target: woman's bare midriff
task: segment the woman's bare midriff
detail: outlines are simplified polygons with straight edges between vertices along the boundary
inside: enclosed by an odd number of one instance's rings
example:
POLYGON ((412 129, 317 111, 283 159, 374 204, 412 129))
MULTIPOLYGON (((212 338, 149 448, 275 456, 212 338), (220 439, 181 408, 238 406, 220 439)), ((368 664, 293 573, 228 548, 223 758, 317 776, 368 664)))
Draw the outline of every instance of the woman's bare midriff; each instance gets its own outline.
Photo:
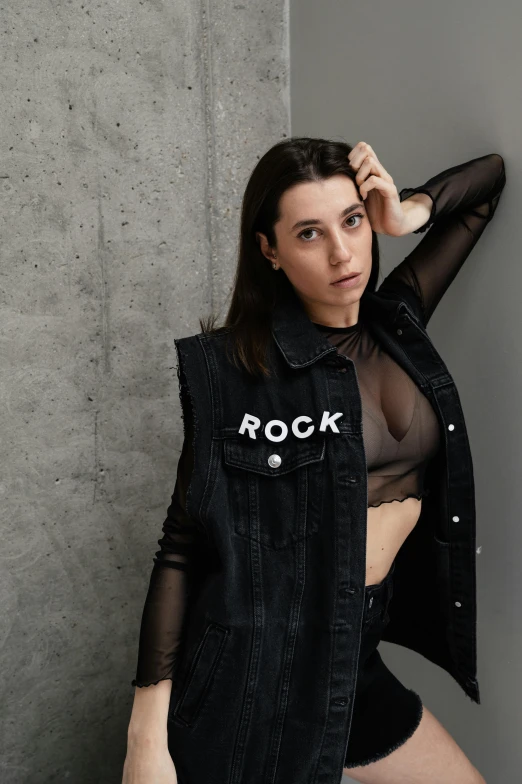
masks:
POLYGON ((371 585, 379 583, 385 578, 392 564, 397 553, 407 537, 415 526, 420 516, 422 501, 412 497, 399 501, 395 501, 368 508, 367 525, 366 580, 366 585, 371 585))

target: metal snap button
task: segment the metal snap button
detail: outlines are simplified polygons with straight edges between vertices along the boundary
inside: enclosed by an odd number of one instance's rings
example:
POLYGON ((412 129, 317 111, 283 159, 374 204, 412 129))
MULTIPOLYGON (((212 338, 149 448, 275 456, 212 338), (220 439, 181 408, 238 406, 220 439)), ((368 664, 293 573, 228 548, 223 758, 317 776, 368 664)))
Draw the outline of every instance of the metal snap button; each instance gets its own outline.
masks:
POLYGON ((371 608, 373 603, 373 598, 375 597, 371 596, 369 602, 368 607, 371 608))
POLYGON ((456 607, 460 607, 462 606, 460 602, 456 601, 455 604, 456 607))
POLYGON ((273 454, 269 456, 268 461, 270 467, 275 468, 279 467, 280 466, 282 461, 280 456, 277 454, 273 454))
POLYGON ((452 518, 453 522, 459 522, 459 519, 461 519, 457 516, 453 516, 452 518))
POLYGON ((448 426, 448 430, 453 431, 455 426, 453 424, 449 424, 448 426))
POLYGON ((396 331, 398 335, 402 335, 402 329, 397 329, 396 331))

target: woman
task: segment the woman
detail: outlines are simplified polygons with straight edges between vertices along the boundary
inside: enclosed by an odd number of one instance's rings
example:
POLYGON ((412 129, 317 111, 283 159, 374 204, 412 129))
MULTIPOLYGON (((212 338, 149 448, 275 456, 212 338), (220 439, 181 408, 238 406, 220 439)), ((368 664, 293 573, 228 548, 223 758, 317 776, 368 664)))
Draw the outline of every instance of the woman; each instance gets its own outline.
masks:
MULTIPOLYGON (((442 172, 421 186, 400 191, 368 143, 350 145, 321 139, 293 138, 277 143, 258 163, 248 183, 243 203, 239 261, 231 306, 223 329, 202 325, 204 362, 189 356, 190 338, 176 341, 185 436, 176 483, 143 612, 136 680, 137 689, 129 728, 124 784, 147 782, 338 781, 340 752, 345 773, 356 781, 480 784, 484 779, 414 691, 397 681, 376 650, 382 638, 416 649, 451 673, 474 701, 480 702, 474 672, 474 618, 471 598, 467 627, 458 616, 456 641, 448 624, 451 583, 442 564, 452 536, 463 594, 474 583, 472 498, 468 498, 468 531, 459 535, 460 516, 453 515, 454 531, 446 532, 440 519, 426 516, 431 497, 440 495, 436 469, 442 453, 443 393, 457 399, 450 376, 424 331, 433 311, 495 212, 506 179, 501 155, 486 155, 442 172), (376 233, 399 236, 431 230, 375 291, 380 267, 376 233), (404 328, 412 335, 398 348, 366 302, 384 310, 384 303, 406 308, 404 328), (414 630, 420 621, 401 611, 426 572, 422 591, 435 593, 422 633, 414 630), (362 599, 345 611, 330 589, 339 574, 350 579, 340 591, 362 599), (234 379, 217 348, 224 337, 233 350, 233 361, 241 374, 234 379), (307 411, 286 421, 294 400, 322 420, 317 432, 307 411), (348 697, 329 698, 336 681, 342 684, 348 697), (361 493, 366 497, 364 535, 360 529, 361 493), (339 565, 330 582, 319 570, 339 565), (363 455, 367 473, 362 483, 357 471, 363 455), (280 385, 270 380, 277 364, 280 385), (341 650, 342 671, 333 656, 341 650), (345 389, 346 406, 337 393, 345 389)), ((463 420, 454 453, 470 465, 463 420)), ((453 467, 449 486, 466 483, 453 467)))

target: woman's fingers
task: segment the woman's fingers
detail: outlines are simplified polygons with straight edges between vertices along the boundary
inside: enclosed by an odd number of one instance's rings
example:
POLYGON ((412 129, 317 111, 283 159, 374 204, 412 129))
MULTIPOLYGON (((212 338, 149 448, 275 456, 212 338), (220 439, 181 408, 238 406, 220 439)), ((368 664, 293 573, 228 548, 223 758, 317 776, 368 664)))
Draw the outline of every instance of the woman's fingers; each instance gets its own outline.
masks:
POLYGON ((377 175, 371 175, 365 180, 359 188, 359 191, 364 201, 371 190, 376 190, 386 197, 396 195, 396 189, 394 183, 390 182, 386 179, 377 175))
POLYGON ((373 230, 379 233, 383 233, 398 237, 403 233, 404 221, 404 212, 392 177, 384 168, 370 145, 365 142, 359 142, 347 156, 351 166, 355 173, 355 181, 361 197, 365 203, 365 208, 373 230))
POLYGON ((350 162, 354 168, 358 169, 366 157, 370 155, 377 158, 373 149, 367 142, 361 141, 356 144, 347 156, 350 162))
POLYGON ((357 172, 355 177, 358 187, 371 175, 375 175, 380 177, 384 180, 393 183, 393 179, 384 167, 379 160, 372 147, 367 142, 359 142, 348 155, 348 159, 351 165, 357 172))

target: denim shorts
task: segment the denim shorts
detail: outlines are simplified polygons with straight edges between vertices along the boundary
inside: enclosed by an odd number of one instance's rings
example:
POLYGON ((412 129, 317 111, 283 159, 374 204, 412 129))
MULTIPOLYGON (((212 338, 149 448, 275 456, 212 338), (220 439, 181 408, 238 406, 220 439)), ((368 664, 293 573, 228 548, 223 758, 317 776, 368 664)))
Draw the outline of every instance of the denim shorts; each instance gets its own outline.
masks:
POLYGON ((377 649, 383 631, 389 621, 388 608, 393 591, 393 574, 395 567, 395 560, 390 570, 380 583, 366 586, 361 644, 350 734, 345 762, 345 768, 365 765, 383 758, 402 745, 414 732, 420 723, 423 707, 418 693, 405 687, 385 665, 377 649))

